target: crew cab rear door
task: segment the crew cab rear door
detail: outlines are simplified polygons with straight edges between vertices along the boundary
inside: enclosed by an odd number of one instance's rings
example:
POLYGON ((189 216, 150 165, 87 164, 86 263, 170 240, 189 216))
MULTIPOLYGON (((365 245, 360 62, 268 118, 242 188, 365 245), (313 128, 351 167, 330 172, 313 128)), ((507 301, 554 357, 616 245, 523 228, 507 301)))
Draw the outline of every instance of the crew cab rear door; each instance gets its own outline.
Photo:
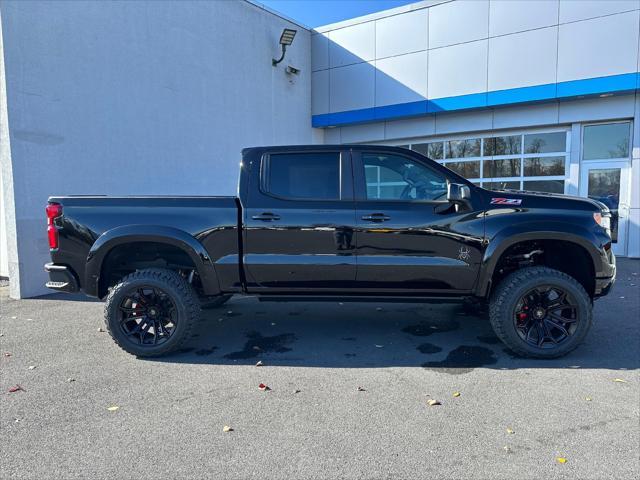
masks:
POLYGON ((404 155, 395 151, 354 151, 353 158, 356 204, 358 265, 356 283, 358 287, 391 294, 446 294, 473 290, 482 257, 484 227, 481 199, 476 195, 466 207, 451 205, 447 200, 447 182, 460 181, 430 160, 408 152, 404 155))
POLYGON ((350 151, 320 149, 316 150, 302 149, 297 151, 289 147, 281 151, 270 151, 262 155, 261 160, 252 162, 248 190, 247 203, 244 207, 244 249, 243 256, 248 290, 253 292, 284 293, 324 291, 339 291, 353 285, 356 274, 355 239, 355 209, 350 151))

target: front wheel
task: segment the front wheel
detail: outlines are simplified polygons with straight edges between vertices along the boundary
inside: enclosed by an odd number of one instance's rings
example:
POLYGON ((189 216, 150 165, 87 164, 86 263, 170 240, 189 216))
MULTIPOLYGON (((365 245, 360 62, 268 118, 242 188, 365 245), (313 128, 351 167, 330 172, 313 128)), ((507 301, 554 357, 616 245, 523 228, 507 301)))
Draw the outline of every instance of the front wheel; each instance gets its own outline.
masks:
POLYGON ((516 354, 526 357, 547 359, 560 357, 575 349, 584 339, 592 324, 592 306, 591 299, 580 283, 565 273, 545 267, 527 267, 514 272, 501 281, 491 298, 490 305, 490 321, 497 336, 516 354))
POLYGON ((152 268, 137 271, 128 275, 112 288, 106 300, 105 309, 105 320, 106 328, 117 345, 127 352, 140 357, 151 357, 163 355, 181 348, 189 337, 195 324, 200 316, 200 304, 195 292, 189 283, 175 271, 163 269, 152 268))

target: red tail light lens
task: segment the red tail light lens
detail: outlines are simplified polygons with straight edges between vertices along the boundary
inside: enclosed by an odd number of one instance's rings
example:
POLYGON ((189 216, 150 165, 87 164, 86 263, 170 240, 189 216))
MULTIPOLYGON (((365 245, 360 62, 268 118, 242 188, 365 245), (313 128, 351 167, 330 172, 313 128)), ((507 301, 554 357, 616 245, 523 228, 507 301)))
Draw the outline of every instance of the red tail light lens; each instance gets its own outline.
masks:
POLYGON ((47 228, 48 240, 50 249, 58 249, 58 232, 56 227, 54 224, 54 219, 62 215, 62 205, 52 203, 47 205, 46 209, 47 221, 47 228))

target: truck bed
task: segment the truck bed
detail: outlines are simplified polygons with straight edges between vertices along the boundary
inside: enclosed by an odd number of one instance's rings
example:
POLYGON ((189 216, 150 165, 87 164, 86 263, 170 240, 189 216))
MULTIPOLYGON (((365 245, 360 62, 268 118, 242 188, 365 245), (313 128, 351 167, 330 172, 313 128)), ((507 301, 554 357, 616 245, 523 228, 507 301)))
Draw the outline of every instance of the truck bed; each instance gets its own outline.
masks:
MULTIPOLYGON (((90 289, 99 279, 89 277, 96 274, 89 272, 93 258, 93 252, 110 239, 126 231, 131 235, 141 226, 145 232, 156 232, 159 238, 169 233, 176 238, 183 238, 185 243, 197 241, 201 246, 201 256, 208 256, 206 260, 220 270, 220 276, 232 290, 240 284, 238 258, 239 230, 239 199, 228 196, 127 196, 113 197, 84 195, 80 196, 52 196, 48 202, 62 205, 64 213, 59 225, 60 248, 52 253, 52 261, 57 264, 68 265, 75 271, 82 286, 90 289)), ((145 235, 144 242, 153 241, 153 237, 145 235)))

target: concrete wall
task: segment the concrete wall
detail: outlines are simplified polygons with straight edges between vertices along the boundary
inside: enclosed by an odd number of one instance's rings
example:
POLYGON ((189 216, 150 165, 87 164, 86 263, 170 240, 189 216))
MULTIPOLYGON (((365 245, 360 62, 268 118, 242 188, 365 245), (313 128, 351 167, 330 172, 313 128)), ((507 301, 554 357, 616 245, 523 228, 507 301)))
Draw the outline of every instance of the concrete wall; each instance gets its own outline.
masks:
POLYGON ((16 227, 17 248, 13 255, 9 247, 9 266, 12 273, 11 296, 24 297, 45 293, 42 266, 48 259, 44 213, 47 196, 55 194, 99 194, 234 195, 241 148, 254 145, 293 143, 310 143, 318 140, 311 127, 311 95, 310 32, 245 1, 223 2, 30 2, 4 1, 0 3, 4 44, 9 138, 3 138, 3 180, 14 190, 5 192, 7 220, 16 227), (278 40, 284 26, 299 30, 285 61, 275 69, 270 60, 280 53, 278 40), (300 69, 299 76, 287 75, 283 69, 288 64, 300 69))
POLYGON ((318 28, 312 36, 313 100, 314 123, 318 126, 331 126, 432 113, 569 97, 587 94, 630 91, 637 90, 640 79, 638 72, 640 21, 640 0, 458 0, 449 2, 422 2, 372 15, 318 28))

